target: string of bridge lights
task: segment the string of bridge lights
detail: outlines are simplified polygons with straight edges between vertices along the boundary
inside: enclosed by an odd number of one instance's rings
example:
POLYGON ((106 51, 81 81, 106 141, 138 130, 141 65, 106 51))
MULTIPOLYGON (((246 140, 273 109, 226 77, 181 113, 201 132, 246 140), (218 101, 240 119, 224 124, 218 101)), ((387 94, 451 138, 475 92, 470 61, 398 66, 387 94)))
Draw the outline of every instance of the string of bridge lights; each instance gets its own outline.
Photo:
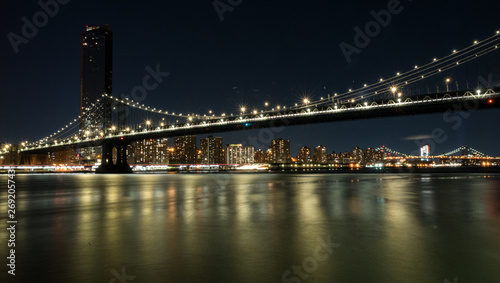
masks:
MULTIPOLYGON (((40 141, 45 141, 61 139, 63 135, 74 128, 79 126, 76 122, 89 116, 89 113, 93 113, 99 105, 100 99, 97 99, 96 103, 91 103, 91 107, 87 110, 83 112, 83 116, 79 116, 69 123, 64 126, 59 130, 50 135, 39 140, 40 141)), ((140 105, 139 102, 134 101, 131 99, 125 98, 125 100, 119 99, 115 97, 111 96, 107 94, 102 94, 100 98, 109 98, 115 101, 140 110, 171 116, 177 117, 190 118, 190 115, 183 116, 182 113, 175 114, 175 112, 169 113, 168 111, 158 110, 152 107, 144 105, 145 104, 140 105)), ((25 145, 27 146, 34 145, 34 143, 30 143, 25 145)), ((78 138, 78 135, 73 135, 72 138, 78 138)), ((87 135, 91 133, 88 130, 87 135)), ((199 117, 199 114, 194 115, 199 117)))
POLYGON ((489 157, 489 156, 473 148, 462 146, 454 150, 447 153, 445 153, 439 156, 450 156, 460 152, 466 149, 470 152, 472 152, 472 154, 477 155, 483 157, 489 157))
MULTIPOLYGON (((92 111, 99 106, 100 99, 96 99, 98 100, 94 103, 91 103, 91 107, 87 110, 83 112, 81 117, 80 115, 64 126, 59 130, 55 131, 54 133, 39 140, 39 141, 43 141, 46 142, 50 140, 54 140, 61 139, 63 135, 67 133, 74 128, 79 126, 79 122, 82 118, 84 119, 88 117, 90 115, 87 113, 93 113, 92 111)), ((35 144, 36 143, 32 142, 30 143, 26 143, 25 146, 31 146, 35 144)), ((105 95, 104 94, 100 97, 104 97, 105 95)))
MULTIPOLYGON (((312 105, 316 105, 328 104, 332 100, 348 99, 349 102, 354 102, 356 97, 358 99, 368 98, 383 93, 387 93, 391 92, 395 94, 400 86, 410 85, 411 84, 453 68, 485 55, 497 49, 500 39, 500 31, 496 31, 494 35, 481 41, 474 41, 473 44, 460 50, 453 50, 452 53, 440 58, 433 58, 431 62, 421 66, 415 65, 413 69, 402 73, 398 72, 395 76, 387 79, 380 78, 379 81, 369 85, 365 83, 362 88, 352 89, 340 94, 336 93, 325 101, 322 97, 320 100, 313 101, 305 100, 303 105, 296 104, 288 109, 293 110, 306 108, 312 105), (388 87, 387 82, 392 82, 397 81, 401 83, 394 83, 388 87), (371 93, 364 95, 359 95, 367 92, 371 93)), ((171 113, 148 106, 127 98, 121 99, 111 96, 114 101, 142 110, 160 114, 178 117, 187 118, 191 121, 192 119, 197 117, 220 118, 225 116, 225 114, 216 117, 209 111, 210 116, 198 114, 186 115, 171 113)), ((287 106, 277 106, 276 110, 286 110, 287 106)), ((259 111, 254 110, 247 113, 258 115, 259 111)), ((246 107, 241 107, 241 113, 246 112, 246 107)), ((275 111, 275 108, 271 110, 261 111, 265 113, 275 111)), ((398 96, 402 96, 399 92, 398 96)))
POLYGON ((375 148, 375 151, 380 152, 378 151, 383 151, 394 155, 407 156, 409 155, 393 150, 390 148, 383 146, 381 147, 379 147, 375 148))
MULTIPOLYGON (((473 148, 469 147, 462 146, 449 152, 438 155, 439 156, 451 156, 460 152, 466 149, 474 155, 476 155, 482 157, 491 157, 473 148)), ((384 146, 381 147, 379 147, 375 148, 375 151, 383 151, 394 155, 398 155, 406 157, 410 156, 407 154, 396 151, 384 146)))
POLYGON ((169 111, 165 111, 160 109, 157 110, 157 109, 140 103, 128 98, 122 99, 117 98, 113 96, 104 95, 115 101, 134 108, 150 112, 169 116, 187 118, 187 117, 196 116, 201 116, 198 114, 188 115, 183 115, 182 113, 176 114, 173 112, 169 113, 169 111))
POLYGON ((496 31, 494 35, 482 41, 474 41, 473 44, 460 50, 453 50, 452 53, 440 58, 434 58, 427 64, 420 66, 416 65, 413 69, 403 73, 398 72, 396 75, 388 79, 380 78, 379 81, 369 85, 365 83, 362 87, 355 89, 351 89, 340 94, 336 93, 327 100, 322 99, 314 101, 304 100, 304 105, 300 105, 296 104, 292 109, 300 109, 305 108, 311 105, 317 105, 329 103, 329 99, 351 98, 355 96, 358 98, 365 98, 380 94, 379 91, 382 90, 382 93, 390 91, 396 93, 398 86, 410 84, 458 66, 480 57, 498 49, 498 42, 500 39, 500 31, 496 31), (388 86, 386 82, 396 81, 405 82, 398 85, 388 86), (373 92, 373 93, 359 97, 359 95, 368 92, 373 92), (424 73, 430 69, 434 70, 424 73), (479 50, 484 47, 486 50, 479 50))
MULTIPOLYGON (((480 57, 485 55, 495 50, 498 46, 493 46, 483 51, 464 57, 457 61, 452 62, 435 69, 431 70, 426 73, 417 75, 413 74, 415 77, 409 79, 403 80, 405 79, 399 79, 405 83, 395 83, 388 88, 390 92, 396 94, 400 86, 408 85, 413 83, 438 74, 442 72, 453 68, 459 65, 463 64, 480 57)), ((366 98, 371 97, 378 94, 378 91, 374 91, 376 92, 360 98, 366 98)), ((379 89, 382 89, 382 94, 384 90, 387 91, 387 87, 385 86, 379 86, 379 89)), ((345 98, 352 97, 358 94, 352 94, 344 97, 345 98)), ((447 78, 446 84, 450 82, 447 78)), ((401 95, 399 92, 398 94, 399 98, 401 95)))
MULTIPOLYGON (((400 91, 398 91, 400 86, 403 86, 417 82, 431 76, 439 74, 440 72, 448 70, 453 68, 460 64, 463 64, 470 61, 482 56, 492 51, 492 49, 490 49, 477 54, 471 55, 468 57, 462 58, 462 60, 445 65, 430 71, 424 74, 420 75, 415 75, 415 77, 405 80, 404 83, 394 83, 388 88, 385 86, 380 86, 378 90, 371 94, 366 95, 360 98, 368 98, 377 95, 381 89, 383 93, 387 92, 387 89, 394 94, 397 92, 399 98, 402 95, 400 91)), ((354 96, 358 96, 358 94, 351 94, 353 95, 348 95, 343 98, 351 98, 354 96)), ((448 77, 446 83, 450 82, 448 77)))

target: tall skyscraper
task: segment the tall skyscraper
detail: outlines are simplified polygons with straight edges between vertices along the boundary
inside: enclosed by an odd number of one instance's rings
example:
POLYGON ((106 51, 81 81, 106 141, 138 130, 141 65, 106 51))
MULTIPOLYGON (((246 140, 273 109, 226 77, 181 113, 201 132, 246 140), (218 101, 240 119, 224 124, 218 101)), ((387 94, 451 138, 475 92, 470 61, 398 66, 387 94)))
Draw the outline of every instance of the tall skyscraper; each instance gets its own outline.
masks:
POLYGON ((224 163, 224 153, 222 147, 223 142, 222 141, 222 137, 218 137, 208 136, 207 138, 201 139, 200 144, 200 148, 201 152, 202 160, 201 159, 202 164, 220 164, 224 163))
POLYGON ((423 146, 422 146, 420 150, 421 154, 422 157, 426 157, 430 155, 430 149, 429 145, 425 145, 423 146))
MULTIPOLYGON (((429 145, 426 145, 422 146, 420 150, 421 152, 421 156, 424 157, 428 157, 430 154, 430 147, 429 145)), ((427 161, 430 160, 429 159, 425 159, 425 158, 421 160, 427 161)))
MULTIPOLYGON (((110 25, 101 25, 99 26, 87 26, 81 35, 81 54, 80 95, 80 116, 83 117, 83 113, 90 110, 92 104, 105 93, 112 96, 112 42, 113 34, 110 25)), ((110 101, 92 117, 86 117, 81 120, 81 130, 88 130, 92 131, 109 128, 112 116, 110 101)))

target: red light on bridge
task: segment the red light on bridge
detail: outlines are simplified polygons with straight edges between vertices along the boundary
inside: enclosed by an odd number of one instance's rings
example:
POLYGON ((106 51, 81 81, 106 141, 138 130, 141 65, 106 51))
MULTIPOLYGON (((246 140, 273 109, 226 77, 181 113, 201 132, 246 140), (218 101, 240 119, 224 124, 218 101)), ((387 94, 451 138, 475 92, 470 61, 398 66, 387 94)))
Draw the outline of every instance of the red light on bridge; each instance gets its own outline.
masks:
POLYGON ((492 104, 493 103, 493 99, 489 99, 488 102, 488 103, 492 104))
POLYGON ((123 140, 123 137, 120 137, 121 140, 123 140))

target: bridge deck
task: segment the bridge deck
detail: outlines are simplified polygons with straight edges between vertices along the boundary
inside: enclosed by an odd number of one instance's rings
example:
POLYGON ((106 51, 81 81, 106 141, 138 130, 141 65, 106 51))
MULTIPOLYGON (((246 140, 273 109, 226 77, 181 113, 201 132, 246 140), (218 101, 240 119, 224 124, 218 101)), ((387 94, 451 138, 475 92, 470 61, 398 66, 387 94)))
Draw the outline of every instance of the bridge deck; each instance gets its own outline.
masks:
POLYGON ((172 125, 139 131, 121 132, 109 134, 102 138, 79 140, 65 140, 58 143, 45 144, 20 150, 27 153, 40 153, 70 148, 101 146, 105 142, 115 143, 120 141, 125 143, 147 139, 164 138, 188 135, 210 134, 222 132, 286 126, 339 121, 400 116, 435 113, 443 113, 455 111, 470 111, 500 108, 500 90, 499 88, 480 94, 475 94, 469 91, 464 91, 453 93, 445 93, 426 95, 422 97, 411 97, 398 101, 394 100, 358 102, 346 104, 337 104, 333 102, 329 105, 323 106, 312 105, 306 108, 262 113, 251 115, 221 117, 217 119, 197 121, 183 124, 172 125))

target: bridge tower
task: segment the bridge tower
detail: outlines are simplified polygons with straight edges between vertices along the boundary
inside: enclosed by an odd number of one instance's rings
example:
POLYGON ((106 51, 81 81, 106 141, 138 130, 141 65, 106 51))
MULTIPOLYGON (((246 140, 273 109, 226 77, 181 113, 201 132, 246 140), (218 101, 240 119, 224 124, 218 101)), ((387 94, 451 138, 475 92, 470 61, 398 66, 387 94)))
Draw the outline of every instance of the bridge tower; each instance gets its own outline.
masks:
POLYGON ((97 168, 96 173, 132 173, 132 170, 129 165, 127 159, 127 152, 128 142, 120 140, 116 142, 107 142, 103 143, 102 148, 102 160, 101 165, 97 168), (117 152, 116 162, 113 164, 113 149, 116 148, 117 152))
MULTIPOLYGON (((125 141, 121 138, 117 140, 104 141, 102 145, 101 164, 96 171, 96 173, 133 173, 128 163, 127 158, 127 150, 129 143, 128 141, 125 141), (116 162, 113 162, 113 149, 116 148, 117 154, 116 158, 116 162)), ((103 109, 104 113, 111 110, 112 105, 111 100, 107 95, 103 99, 103 109)), ((110 126, 106 127, 104 123, 103 128, 104 133, 106 136, 109 130, 110 130, 110 126)), ((120 117, 117 119, 120 120, 120 117)))

